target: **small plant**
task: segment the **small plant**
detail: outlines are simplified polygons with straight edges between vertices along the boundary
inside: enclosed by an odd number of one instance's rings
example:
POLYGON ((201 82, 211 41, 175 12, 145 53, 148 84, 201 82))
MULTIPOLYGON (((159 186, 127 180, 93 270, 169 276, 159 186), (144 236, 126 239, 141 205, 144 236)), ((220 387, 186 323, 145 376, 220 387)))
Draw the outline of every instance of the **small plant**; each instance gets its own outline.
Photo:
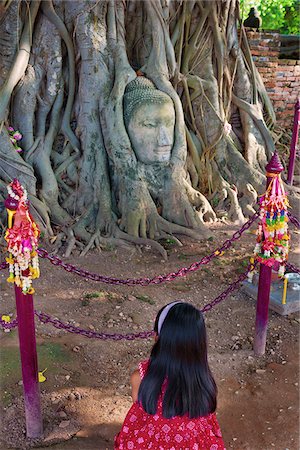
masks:
POLYGON ((92 293, 88 293, 84 294, 84 297, 85 299, 98 298, 100 297, 100 293, 98 292, 90 292, 92 293))
POLYGON ((172 244, 176 244, 176 241, 174 239, 170 238, 168 238, 167 240, 166 238, 166 243, 169 244, 174 245, 172 244))
POLYGON ((203 267, 202 270, 203 271, 209 275, 213 274, 211 273, 213 272, 209 269, 205 267, 203 267))
POLYGON ((119 294, 111 292, 107 292, 106 295, 109 300, 114 300, 119 299, 120 295, 119 297, 119 294))
POLYGON ((180 254, 179 256, 178 254, 178 259, 184 261, 188 259, 188 255, 184 254, 180 254))
POLYGON ((237 272, 239 273, 243 273, 245 272, 245 268, 248 267, 249 263, 249 259, 243 259, 240 263, 239 267, 237 268, 237 272))
POLYGON ((159 242, 166 250, 170 249, 177 243, 175 239, 169 238, 165 239, 160 239, 159 242))
POLYGON ((214 264, 218 266, 222 266, 224 263, 224 261, 216 259, 214 260, 214 264))
POLYGON ((155 303, 155 301, 150 297, 146 295, 135 295, 135 297, 139 300, 149 304, 154 305, 155 303))
POLYGON ((218 205, 219 201, 219 199, 217 195, 212 199, 212 203, 211 201, 213 207, 216 207, 218 205))
POLYGON ((243 267, 247 267, 249 264, 249 259, 244 259, 244 261, 243 259, 241 263, 243 267))

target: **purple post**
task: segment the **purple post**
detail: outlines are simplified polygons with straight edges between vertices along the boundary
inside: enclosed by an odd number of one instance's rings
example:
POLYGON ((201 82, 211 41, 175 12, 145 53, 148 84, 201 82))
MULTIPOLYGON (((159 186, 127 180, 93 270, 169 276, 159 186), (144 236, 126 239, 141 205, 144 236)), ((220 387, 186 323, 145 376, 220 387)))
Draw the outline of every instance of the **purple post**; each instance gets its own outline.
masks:
MULTIPOLYGON (((258 291, 256 313, 255 335, 254 342, 254 353, 257 355, 263 355, 265 352, 266 338, 267 334, 268 316, 271 283, 272 267, 269 267, 264 264, 260 264, 260 271, 259 276, 258 291)), ((268 175, 281 173, 284 169, 276 152, 275 152, 266 167, 267 174, 267 187, 268 187, 273 177, 268 175)))
POLYGON ((24 294, 21 288, 15 285, 16 309, 17 309, 18 325, 19 341, 22 371, 26 424, 27 438, 41 438, 43 434, 42 416, 40 402, 40 395, 38 377, 38 369, 35 332, 34 317, 33 298, 32 294, 24 294))
POLYGON ((296 155, 296 150, 299 132, 300 118, 300 99, 299 97, 295 105, 294 121, 293 128, 291 144, 290 149, 290 153, 288 170, 287 183, 291 185, 293 184, 294 171, 296 155))

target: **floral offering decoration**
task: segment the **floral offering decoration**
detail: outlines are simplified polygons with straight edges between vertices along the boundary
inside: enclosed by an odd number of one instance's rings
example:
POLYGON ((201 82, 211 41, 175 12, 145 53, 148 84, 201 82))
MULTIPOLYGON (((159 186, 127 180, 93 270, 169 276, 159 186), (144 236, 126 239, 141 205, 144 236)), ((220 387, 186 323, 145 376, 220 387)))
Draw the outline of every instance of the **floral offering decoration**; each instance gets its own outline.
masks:
POLYGON ((15 149, 18 153, 22 152, 24 150, 17 144, 19 143, 17 142, 21 140, 23 136, 22 135, 18 130, 14 130, 14 128, 10 126, 6 128, 8 132, 10 137, 10 141, 11 141, 15 149))
POLYGON ((288 200, 284 188, 280 173, 268 173, 267 176, 272 178, 265 194, 260 197, 260 221, 257 232, 257 242, 254 251, 257 260, 262 263, 277 270, 280 277, 284 277, 285 263, 288 257, 289 247, 288 216, 287 217, 288 200))
POLYGON ((9 257, 5 259, 9 265, 9 276, 7 281, 13 283, 22 288, 23 294, 31 294, 35 292, 32 286, 32 279, 39 278, 39 266, 37 250, 38 246, 38 240, 40 233, 38 226, 33 220, 29 213, 29 204, 26 191, 16 178, 7 188, 8 192, 8 196, 5 202, 8 214, 8 228, 5 235, 9 257))

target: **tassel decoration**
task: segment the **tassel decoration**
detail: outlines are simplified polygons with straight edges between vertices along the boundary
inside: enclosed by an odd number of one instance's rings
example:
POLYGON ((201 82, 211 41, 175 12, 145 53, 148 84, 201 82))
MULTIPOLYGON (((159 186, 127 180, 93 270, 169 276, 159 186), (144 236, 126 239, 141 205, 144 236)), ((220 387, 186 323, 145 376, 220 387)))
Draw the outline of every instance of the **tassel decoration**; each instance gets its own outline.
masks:
POLYGON ((267 177, 273 177, 265 194, 260 197, 260 221, 257 232, 257 242, 254 251, 257 260, 261 263, 278 270, 279 277, 284 277, 285 263, 287 261, 289 249, 289 238, 287 209, 289 205, 280 174, 267 173, 267 177))
POLYGON ((29 204, 26 191, 16 178, 7 188, 9 194, 5 202, 8 214, 8 228, 5 235, 9 257, 5 259, 9 265, 9 276, 7 281, 13 283, 22 288, 23 294, 33 294, 34 290, 32 287, 32 279, 39 278, 39 266, 37 250, 38 246, 38 240, 40 233, 38 226, 33 220, 29 213, 29 204))

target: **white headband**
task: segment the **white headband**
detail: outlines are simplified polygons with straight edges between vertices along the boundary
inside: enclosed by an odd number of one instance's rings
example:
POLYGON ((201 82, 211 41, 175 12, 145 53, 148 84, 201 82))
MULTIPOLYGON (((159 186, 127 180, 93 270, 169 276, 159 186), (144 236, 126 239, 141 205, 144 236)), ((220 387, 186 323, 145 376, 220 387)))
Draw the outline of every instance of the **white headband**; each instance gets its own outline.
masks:
POLYGON ((181 301, 176 301, 167 305, 162 311, 159 318, 158 323, 158 335, 159 335, 163 324, 165 319, 167 315, 170 310, 175 304, 182 303, 181 301))

